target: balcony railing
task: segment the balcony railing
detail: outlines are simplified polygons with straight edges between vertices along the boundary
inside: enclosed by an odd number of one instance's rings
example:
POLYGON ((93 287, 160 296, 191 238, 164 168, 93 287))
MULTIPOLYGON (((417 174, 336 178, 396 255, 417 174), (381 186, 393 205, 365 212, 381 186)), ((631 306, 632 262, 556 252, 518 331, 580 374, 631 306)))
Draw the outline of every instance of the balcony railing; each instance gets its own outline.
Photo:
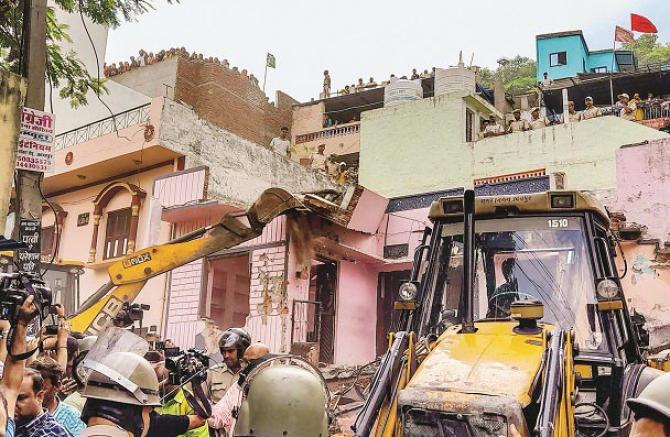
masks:
POLYGON ((146 104, 128 110, 69 131, 57 135, 55 139, 55 150, 61 150, 116 131, 134 125, 148 122, 151 103, 146 104))
POLYGON ((326 139, 334 137, 347 135, 360 132, 360 122, 356 122, 354 123, 349 123, 344 125, 336 126, 319 131, 305 134, 297 135, 295 142, 297 144, 307 143, 308 142, 326 139))
MULTIPOLYGON (((638 110, 642 111, 641 115, 636 113, 636 120, 652 120, 662 118, 670 118, 670 99, 655 99, 651 101, 643 101, 638 104, 638 110)), ((601 109, 604 115, 613 115, 619 117, 621 114, 621 108, 616 106, 602 106, 601 109)))

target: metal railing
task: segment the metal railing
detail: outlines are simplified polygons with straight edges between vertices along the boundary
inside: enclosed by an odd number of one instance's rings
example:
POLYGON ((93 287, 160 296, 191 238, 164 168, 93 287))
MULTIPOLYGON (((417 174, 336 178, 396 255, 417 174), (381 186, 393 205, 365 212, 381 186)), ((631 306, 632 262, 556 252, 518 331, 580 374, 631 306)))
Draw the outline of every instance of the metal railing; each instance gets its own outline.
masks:
POLYGON ((360 129, 360 122, 356 122, 324 129, 320 131, 297 135, 294 143, 298 144, 340 136, 358 133, 360 129))
MULTIPOLYGON (((637 105, 638 111, 642 110, 642 114, 636 114, 636 121, 645 120, 652 120, 662 118, 670 118, 670 99, 655 99, 651 101, 642 101, 637 105)), ((604 115, 611 115, 619 117, 621 116, 621 107, 617 106, 608 106, 610 105, 600 107, 604 115)))
POLYGON ((102 136, 130 126, 147 122, 149 117, 151 102, 143 105, 127 110, 106 118, 96 121, 75 129, 57 135, 55 139, 55 150, 58 151, 102 136))

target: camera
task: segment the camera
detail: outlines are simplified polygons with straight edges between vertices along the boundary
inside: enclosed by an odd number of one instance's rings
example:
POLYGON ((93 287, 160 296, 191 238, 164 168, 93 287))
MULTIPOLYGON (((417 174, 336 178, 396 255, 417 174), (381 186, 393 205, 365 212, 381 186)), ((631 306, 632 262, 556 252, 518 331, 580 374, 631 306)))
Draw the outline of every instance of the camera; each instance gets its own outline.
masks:
POLYGON ((0 319, 4 320, 8 320, 13 324, 18 314, 18 309, 30 295, 34 296, 33 304, 40 310, 40 317, 42 320, 48 316, 52 303, 53 295, 51 290, 37 273, 27 272, 15 272, 11 273, 0 273, 0 319))
POLYGON ((169 348, 171 351, 166 350, 165 366, 169 373, 168 378, 168 384, 173 385, 180 385, 190 380, 192 382, 197 384, 205 381, 207 376, 206 372, 209 367, 209 357, 202 351, 192 349, 182 352, 177 348, 169 348))
POLYGON ((141 325, 143 319, 144 311, 150 310, 150 305, 142 304, 129 304, 128 302, 124 302, 122 307, 112 322, 114 326, 124 328, 132 326, 134 322, 139 321, 141 325))

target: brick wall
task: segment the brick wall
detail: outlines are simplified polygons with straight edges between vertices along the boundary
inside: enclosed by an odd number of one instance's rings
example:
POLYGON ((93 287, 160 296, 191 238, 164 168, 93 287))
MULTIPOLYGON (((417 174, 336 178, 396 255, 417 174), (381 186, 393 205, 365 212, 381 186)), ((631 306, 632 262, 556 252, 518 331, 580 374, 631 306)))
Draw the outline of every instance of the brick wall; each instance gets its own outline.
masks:
POLYGON ((241 137, 262 145, 268 145, 272 138, 278 135, 281 126, 291 127, 292 105, 298 102, 278 90, 275 105, 270 104, 262 90, 233 70, 220 65, 196 62, 178 58, 175 99, 190 105, 200 117, 241 137))
POLYGON ((272 352, 287 352, 290 341, 290 304, 287 293, 286 280, 286 246, 282 244, 274 247, 252 250, 251 259, 250 312, 246 326, 254 341, 260 341, 266 343, 270 348, 272 352))
MULTIPOLYGON (((199 317, 200 300, 204 273, 204 261, 200 259, 175 269, 171 273, 169 283, 169 300, 166 311, 166 327, 165 338, 172 339, 174 343, 182 349, 194 347, 195 336, 198 332, 197 324, 199 317)), ((208 224, 206 219, 180 223, 175 226, 175 236, 178 237, 208 224)))

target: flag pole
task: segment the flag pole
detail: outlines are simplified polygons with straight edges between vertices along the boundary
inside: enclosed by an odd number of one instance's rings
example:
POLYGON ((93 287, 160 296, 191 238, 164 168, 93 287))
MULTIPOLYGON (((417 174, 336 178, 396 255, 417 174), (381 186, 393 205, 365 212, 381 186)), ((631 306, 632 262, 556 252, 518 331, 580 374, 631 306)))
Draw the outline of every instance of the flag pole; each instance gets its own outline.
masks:
POLYGON ((616 60, 616 31, 615 33, 615 37, 613 42, 612 59, 612 64, 610 69, 609 80, 610 92, 611 102, 611 106, 614 106, 614 101, 613 80, 613 72, 616 60))
POLYGON ((268 67, 267 56, 266 58, 265 69, 264 74, 262 90, 264 94, 265 92, 266 82, 268 67))

